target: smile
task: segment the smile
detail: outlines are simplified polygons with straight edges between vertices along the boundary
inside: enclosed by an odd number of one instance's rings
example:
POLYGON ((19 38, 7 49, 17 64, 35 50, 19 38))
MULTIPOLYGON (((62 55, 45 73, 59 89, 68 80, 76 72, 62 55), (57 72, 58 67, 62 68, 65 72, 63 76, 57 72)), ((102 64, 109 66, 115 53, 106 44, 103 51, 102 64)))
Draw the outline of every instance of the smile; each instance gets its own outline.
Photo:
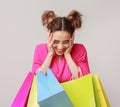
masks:
POLYGON ((65 51, 62 50, 56 50, 57 53, 61 54, 65 51))

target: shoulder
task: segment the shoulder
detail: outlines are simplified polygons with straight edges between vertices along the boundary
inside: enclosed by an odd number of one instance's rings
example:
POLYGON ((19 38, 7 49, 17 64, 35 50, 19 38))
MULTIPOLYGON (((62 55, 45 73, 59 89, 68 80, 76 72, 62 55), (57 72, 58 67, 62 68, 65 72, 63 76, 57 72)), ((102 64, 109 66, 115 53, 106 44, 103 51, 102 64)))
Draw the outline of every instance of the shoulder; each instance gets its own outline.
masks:
POLYGON ((47 44, 45 43, 41 43, 43 44, 37 44, 35 47, 35 48, 34 52, 37 53, 43 54, 47 54, 48 50, 47 48, 47 44))
POLYGON ((41 43, 43 44, 38 44, 37 43, 36 48, 45 48, 47 44, 45 43, 41 43))
POLYGON ((82 51, 86 51, 86 49, 84 45, 82 44, 74 44, 72 50, 73 51, 77 51, 78 52, 82 51))
POLYGON ((38 44, 35 46, 35 50, 42 50, 40 51, 45 50, 47 49, 47 44, 45 43, 41 43, 43 44, 38 44))
POLYGON ((80 57, 86 54, 87 54, 87 52, 85 46, 82 44, 74 44, 72 48, 71 54, 72 56, 78 58, 76 57, 80 57))
POLYGON ((42 44, 37 44, 34 51, 34 56, 37 57, 39 56, 40 59, 44 59, 46 56, 48 52, 47 46, 48 45, 44 43, 42 44))

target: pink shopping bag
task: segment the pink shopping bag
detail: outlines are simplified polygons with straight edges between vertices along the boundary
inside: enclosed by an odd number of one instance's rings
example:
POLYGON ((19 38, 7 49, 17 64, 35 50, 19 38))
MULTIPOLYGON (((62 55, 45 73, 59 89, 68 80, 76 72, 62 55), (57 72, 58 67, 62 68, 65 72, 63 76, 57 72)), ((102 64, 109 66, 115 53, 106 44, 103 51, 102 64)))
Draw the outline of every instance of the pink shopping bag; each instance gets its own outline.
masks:
POLYGON ((16 95, 16 96, 13 101, 10 107, 26 107, 28 97, 32 82, 34 75, 32 72, 28 72, 28 73, 20 88, 16 95))

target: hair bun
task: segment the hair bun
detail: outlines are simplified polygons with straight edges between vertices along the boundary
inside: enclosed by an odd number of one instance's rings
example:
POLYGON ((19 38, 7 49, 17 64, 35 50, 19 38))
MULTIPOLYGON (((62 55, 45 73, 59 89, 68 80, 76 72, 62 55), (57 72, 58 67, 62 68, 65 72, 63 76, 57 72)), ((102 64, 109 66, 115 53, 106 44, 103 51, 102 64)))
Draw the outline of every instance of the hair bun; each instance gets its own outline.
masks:
POLYGON ((82 24, 82 17, 81 19, 82 14, 75 10, 73 10, 68 14, 67 18, 72 24, 72 25, 76 30, 76 28, 80 28, 82 24))
POLYGON ((56 18, 56 16, 54 12, 52 11, 47 10, 47 11, 44 12, 42 16, 42 21, 43 25, 47 25, 46 26, 55 18, 56 18))

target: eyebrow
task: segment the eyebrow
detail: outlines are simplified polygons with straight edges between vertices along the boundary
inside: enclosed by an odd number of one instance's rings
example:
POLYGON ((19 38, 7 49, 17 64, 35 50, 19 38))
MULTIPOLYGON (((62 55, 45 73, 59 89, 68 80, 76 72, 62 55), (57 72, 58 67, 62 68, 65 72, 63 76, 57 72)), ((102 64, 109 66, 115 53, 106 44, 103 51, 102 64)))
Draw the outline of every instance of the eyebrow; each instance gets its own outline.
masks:
POLYGON ((53 40, 56 41, 60 41, 58 40, 53 40))
MULTIPOLYGON (((65 40, 62 42, 69 41, 69 39, 68 39, 66 40, 65 40)), ((58 40, 53 40, 56 41, 60 41, 58 40)))

